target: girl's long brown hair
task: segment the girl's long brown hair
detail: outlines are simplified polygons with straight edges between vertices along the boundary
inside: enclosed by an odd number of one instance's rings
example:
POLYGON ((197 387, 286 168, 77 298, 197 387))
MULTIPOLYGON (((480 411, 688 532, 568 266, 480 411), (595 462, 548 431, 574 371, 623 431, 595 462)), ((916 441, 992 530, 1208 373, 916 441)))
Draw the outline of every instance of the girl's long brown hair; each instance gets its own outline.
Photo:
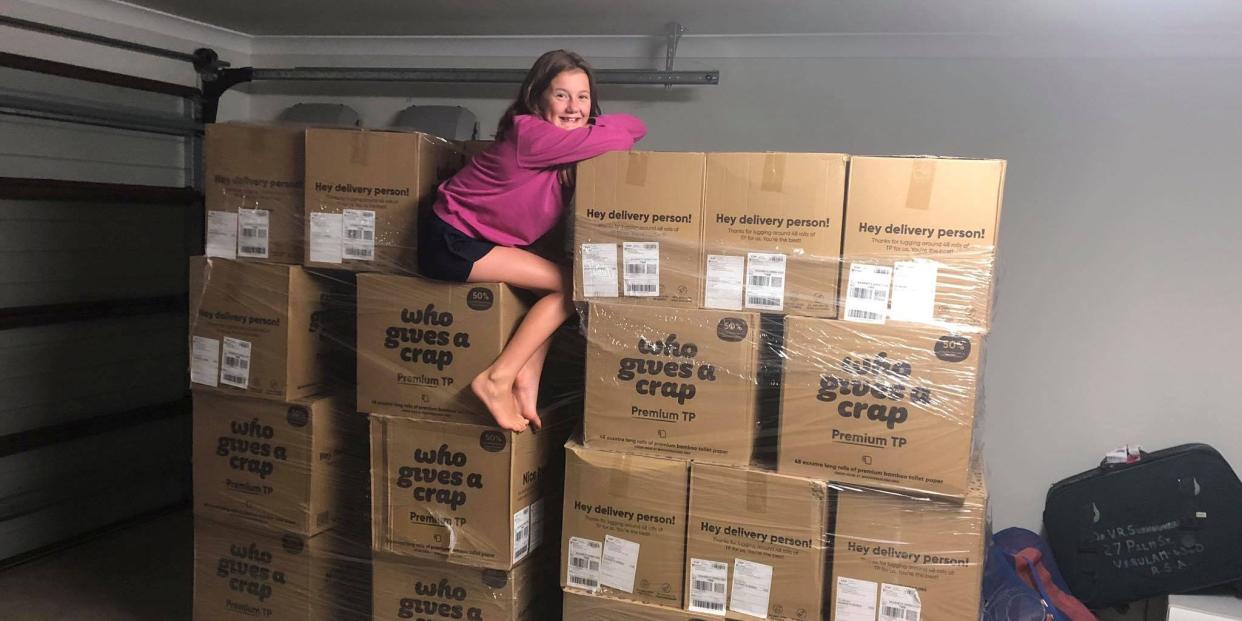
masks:
POLYGON ((595 80, 592 68, 579 54, 564 50, 552 50, 538 58, 525 77, 515 101, 510 105, 499 121, 495 139, 500 142, 512 128, 515 116, 525 114, 535 115, 541 119, 545 118, 546 110, 543 97, 555 77, 564 71, 581 70, 587 75, 591 97, 590 119, 602 114, 596 95, 595 80))
MULTIPOLYGON (((530 114, 544 120, 547 111, 544 104, 544 96, 556 76, 565 71, 579 70, 584 72, 588 79, 591 98, 590 120, 602 114, 596 95, 595 80, 592 68, 581 56, 573 52, 561 49, 550 51, 540 56, 528 72, 521 86, 517 97, 502 116, 498 124, 495 140, 500 141, 513 129, 515 115, 530 114)), ((567 164, 557 167, 558 176, 567 200, 576 182, 576 164, 567 164)))

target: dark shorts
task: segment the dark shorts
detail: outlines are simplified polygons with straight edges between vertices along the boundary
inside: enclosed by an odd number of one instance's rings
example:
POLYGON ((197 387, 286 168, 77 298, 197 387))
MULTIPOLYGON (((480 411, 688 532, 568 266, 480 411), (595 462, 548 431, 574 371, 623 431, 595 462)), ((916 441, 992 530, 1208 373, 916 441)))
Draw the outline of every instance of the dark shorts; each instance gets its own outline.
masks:
POLYGON ((475 263, 497 245, 484 240, 472 238, 446 223, 433 213, 429 215, 420 222, 417 252, 420 274, 433 279, 456 282, 466 282, 475 263))

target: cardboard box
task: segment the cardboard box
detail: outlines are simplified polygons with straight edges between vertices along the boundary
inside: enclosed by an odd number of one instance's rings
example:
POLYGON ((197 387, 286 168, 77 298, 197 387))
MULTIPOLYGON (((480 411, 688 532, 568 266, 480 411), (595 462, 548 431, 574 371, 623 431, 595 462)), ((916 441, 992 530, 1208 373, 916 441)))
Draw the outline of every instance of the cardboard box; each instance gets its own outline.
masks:
POLYGON ((688 461, 593 450, 572 442, 566 446, 565 494, 560 577, 562 587, 630 600, 682 608, 689 479, 688 461))
POLYGON ((917 157, 851 157, 846 208, 840 316, 847 321, 882 324, 888 320, 964 325, 985 330, 989 329, 994 269, 1006 163, 1001 160, 975 160, 917 157))
POLYGON ((373 549, 378 552, 495 569, 509 569, 541 546, 545 537, 545 512, 557 508, 544 502, 547 489, 561 473, 552 460, 564 437, 549 431, 517 434, 483 426, 371 416, 373 549))
POLYGON ((839 154, 799 153, 711 153, 707 155, 704 201, 704 238, 700 270, 704 284, 704 308, 736 310, 745 309, 835 318, 846 176, 847 155, 839 154))
POLYGON ((343 394, 286 403, 200 391, 194 395, 193 424, 193 466, 195 513, 222 522, 245 522, 310 536, 336 526, 344 512, 355 511, 364 500, 367 480, 366 418, 354 411, 352 395, 343 394))
POLYGON ((290 126, 269 126, 235 123, 209 124, 205 132, 204 154, 205 163, 206 255, 220 258, 290 264, 301 264, 304 253, 304 183, 305 165, 303 128, 290 126))
POLYGON ((587 328, 588 341, 585 425, 584 440, 588 447, 734 464, 750 463, 756 417, 758 317, 755 313, 710 311, 592 303, 587 328))
POLYGON ((753 619, 798 620, 823 618, 828 546, 826 539, 830 512, 827 483, 763 471, 696 463, 692 464, 686 569, 687 581, 686 610, 706 614, 724 615, 728 619, 749 620, 753 619))
POLYGON ((191 379, 194 389, 288 401, 326 392, 335 384, 348 384, 352 379, 350 360, 347 337, 352 331, 352 294, 347 283, 311 273, 297 266, 235 262, 219 258, 191 257, 190 262, 190 323, 191 379))
POLYGON ((451 142, 425 134, 408 132, 333 129, 307 129, 306 134, 306 266, 369 272, 414 274, 417 264, 416 245, 419 214, 434 203, 438 185, 464 166, 464 154, 451 142))
POLYGON ((365 621, 370 619, 370 558, 366 547, 359 549, 329 531, 314 537, 241 527, 196 517, 194 524, 194 588, 193 621, 243 620, 256 618, 304 621, 365 621))
POLYGON ((974 471, 970 490, 962 504, 943 502, 858 488, 840 487, 835 492, 836 517, 832 543, 832 619, 909 619, 950 620, 979 618, 982 579, 988 534, 988 498, 981 471, 974 471))
POLYGON ((915 324, 875 326, 847 322, 786 317, 785 355, 780 418, 778 471, 835 481, 962 498, 968 488, 974 441, 983 340, 979 333, 957 333, 915 324))
POLYGON ((576 186, 574 300, 583 301, 621 297, 631 303, 694 308, 701 306, 703 286, 699 274, 698 259, 703 231, 702 208, 705 157, 703 153, 625 151, 608 153, 578 164, 576 186))
POLYGON ((548 617, 543 614, 547 604, 545 600, 556 595, 548 577, 546 563, 537 562, 539 558, 520 564, 511 570, 485 569, 440 562, 380 556, 375 559, 373 607, 375 621, 397 621, 409 619, 451 619, 495 621, 542 621, 548 617))
POLYGON ((569 591, 565 591, 563 596, 564 602, 564 612, 563 621, 707 621, 718 617, 695 614, 676 609, 621 600, 569 591))
POLYGON ((358 312, 357 351, 359 412, 495 425, 493 417, 471 389, 471 381, 495 361, 528 308, 509 286, 491 283, 447 283, 419 278, 374 274, 358 275, 358 312))

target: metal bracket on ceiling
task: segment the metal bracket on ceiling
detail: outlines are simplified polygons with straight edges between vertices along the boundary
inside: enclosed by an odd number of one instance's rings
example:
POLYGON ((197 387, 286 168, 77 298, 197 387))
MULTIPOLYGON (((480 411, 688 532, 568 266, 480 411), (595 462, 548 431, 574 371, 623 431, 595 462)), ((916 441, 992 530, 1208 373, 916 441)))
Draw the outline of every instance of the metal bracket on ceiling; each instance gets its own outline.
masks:
MULTIPOLYGON (((677 48, 680 40, 687 30, 684 26, 678 22, 671 22, 669 25, 669 31, 666 37, 666 56, 665 71, 673 71, 677 48)), ((665 84, 665 90, 671 90, 671 84, 665 84)))

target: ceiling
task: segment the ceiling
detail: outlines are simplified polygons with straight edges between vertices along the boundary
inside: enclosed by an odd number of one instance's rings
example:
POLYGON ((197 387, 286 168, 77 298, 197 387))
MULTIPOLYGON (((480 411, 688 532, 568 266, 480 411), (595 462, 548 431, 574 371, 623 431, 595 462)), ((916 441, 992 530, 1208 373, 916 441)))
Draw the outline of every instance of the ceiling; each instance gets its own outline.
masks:
POLYGON ((670 21, 685 23, 690 34, 877 33, 941 33, 994 34, 1024 32, 1096 32, 1114 34, 1129 32, 1242 33, 1242 2, 1233 0, 587 0, 128 0, 137 5, 253 35, 352 35, 356 36, 445 35, 649 35, 665 33, 670 21))

